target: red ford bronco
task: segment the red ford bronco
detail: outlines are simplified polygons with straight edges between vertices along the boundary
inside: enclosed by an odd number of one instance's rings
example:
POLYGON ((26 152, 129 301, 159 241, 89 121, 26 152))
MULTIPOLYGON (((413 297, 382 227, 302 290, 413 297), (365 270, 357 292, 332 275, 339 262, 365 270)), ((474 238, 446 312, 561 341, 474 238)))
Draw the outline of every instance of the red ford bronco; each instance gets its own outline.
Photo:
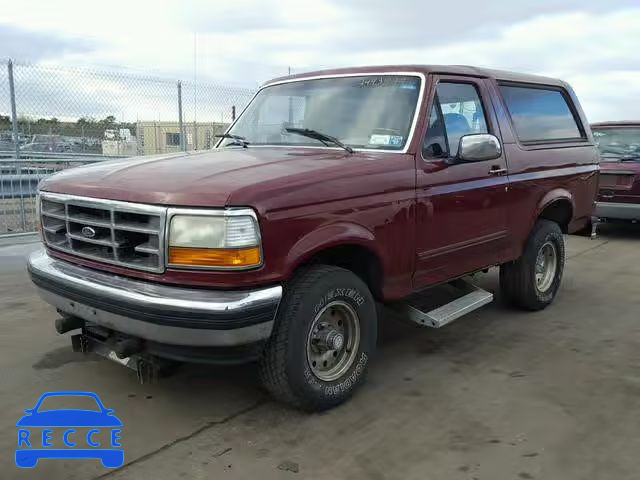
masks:
POLYGON ((618 220, 635 222, 640 221, 640 122, 622 121, 618 122, 607 122, 592 124, 593 134, 600 151, 602 169, 599 186, 600 188, 594 215, 601 220, 618 220))
POLYGON ((362 382, 377 341, 377 302, 391 305, 419 324, 438 328, 491 301, 493 295, 471 284, 465 276, 499 265, 501 288, 508 303, 531 311, 547 307, 555 298, 561 283, 565 259, 563 234, 585 228, 594 208, 599 173, 598 154, 591 131, 571 87, 555 79, 461 66, 389 66, 322 71, 272 80, 264 85, 220 140, 216 150, 111 161, 64 171, 49 178, 40 185, 39 203, 44 249, 30 257, 28 269, 43 298, 62 313, 55 326, 60 334, 78 329, 71 342, 77 351, 97 351, 136 370, 144 380, 165 359, 200 362, 257 360, 264 385, 279 399, 306 410, 323 410, 345 401, 362 382), (444 285, 457 295, 443 304, 429 305, 434 289, 444 285))

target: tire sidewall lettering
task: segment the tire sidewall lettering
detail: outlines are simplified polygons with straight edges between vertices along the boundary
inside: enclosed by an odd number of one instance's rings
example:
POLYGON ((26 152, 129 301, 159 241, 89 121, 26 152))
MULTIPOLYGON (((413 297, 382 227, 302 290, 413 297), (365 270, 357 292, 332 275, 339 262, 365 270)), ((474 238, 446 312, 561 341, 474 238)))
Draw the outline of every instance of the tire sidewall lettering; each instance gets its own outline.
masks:
POLYGON ((350 374, 343 380, 335 384, 325 386, 324 393, 327 396, 333 396, 343 394, 349 391, 353 386, 357 384, 360 378, 364 372, 369 358, 365 352, 362 352, 358 360, 352 368, 350 374))
MULTIPOLYGON (((303 372, 304 377, 309 387, 325 397, 335 397, 348 394, 360 381, 366 370, 369 358, 365 345, 361 341, 359 355, 357 359, 344 376, 332 382, 328 382, 320 381, 311 370, 305 357, 303 372)), ((337 287, 328 289, 325 293, 315 304, 312 310, 314 317, 324 308, 333 301, 343 301, 350 304, 356 311, 360 317, 362 314, 361 308, 366 304, 366 296, 356 287, 337 287)), ((361 320, 361 328, 364 326, 361 320)))
POLYGON ((317 378, 312 372, 307 364, 305 362, 304 372, 304 376, 309 385, 315 390, 321 391, 322 387, 322 386, 317 378))
POLYGON ((356 288, 350 287, 348 288, 337 288, 327 291, 315 305, 313 311, 314 316, 318 314, 322 309, 326 305, 332 301, 340 298, 353 301, 356 307, 364 305, 365 299, 361 292, 356 288))

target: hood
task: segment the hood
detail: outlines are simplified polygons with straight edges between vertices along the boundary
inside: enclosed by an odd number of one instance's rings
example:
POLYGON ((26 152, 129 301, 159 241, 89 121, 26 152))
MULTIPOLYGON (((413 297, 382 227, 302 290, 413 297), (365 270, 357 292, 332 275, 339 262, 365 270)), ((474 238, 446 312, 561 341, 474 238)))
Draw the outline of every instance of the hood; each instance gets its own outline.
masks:
POLYGON ((358 155, 351 156, 342 150, 259 147, 228 149, 145 157, 137 157, 107 161, 65 170, 44 180, 40 186, 43 191, 142 203, 182 206, 225 206, 234 192, 265 183, 284 183, 289 178, 302 175, 310 180, 323 170, 340 171, 340 167, 353 163, 358 155))

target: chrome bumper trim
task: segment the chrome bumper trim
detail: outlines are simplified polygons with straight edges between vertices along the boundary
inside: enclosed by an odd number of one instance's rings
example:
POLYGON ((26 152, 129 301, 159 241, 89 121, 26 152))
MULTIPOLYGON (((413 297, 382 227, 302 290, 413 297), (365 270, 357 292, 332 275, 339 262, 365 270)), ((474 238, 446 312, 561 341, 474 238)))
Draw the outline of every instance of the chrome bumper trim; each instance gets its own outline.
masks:
POLYGON ((602 218, 606 218, 628 220, 640 220, 640 203, 636 204, 632 203, 597 202, 596 202, 596 206, 594 216, 602 218))
POLYGON ((161 343, 198 346, 229 346, 246 344, 268 338, 272 330, 276 312, 282 295, 282 287, 278 285, 261 289, 226 291, 188 288, 165 285, 119 276, 82 267, 53 258, 42 249, 32 254, 28 262, 28 270, 43 299, 65 313, 76 316, 111 329, 161 343))

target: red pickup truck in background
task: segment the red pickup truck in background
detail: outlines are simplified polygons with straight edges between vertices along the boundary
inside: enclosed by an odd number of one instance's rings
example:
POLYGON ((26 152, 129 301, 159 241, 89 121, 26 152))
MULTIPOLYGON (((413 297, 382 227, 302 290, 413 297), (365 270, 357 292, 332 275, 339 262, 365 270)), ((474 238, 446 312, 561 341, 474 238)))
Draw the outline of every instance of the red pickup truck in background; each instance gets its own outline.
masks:
POLYGON ((63 314, 55 323, 60 333, 81 329, 72 339, 76 350, 101 352, 138 371, 141 377, 161 359, 210 362, 258 359, 263 384, 278 398, 303 409, 318 410, 335 406, 350 396, 363 379, 377 341, 377 302, 393 306, 421 325, 438 328, 491 301, 494 295, 471 284, 465 276, 500 265, 500 285, 509 304, 534 311, 551 304, 561 284, 565 258, 563 234, 585 228, 592 216, 599 176, 598 155, 590 129, 571 87, 556 79, 460 66, 388 66, 323 71, 272 80, 265 84, 212 151, 118 160, 64 171, 45 180, 40 187, 40 217, 45 249, 31 256, 28 269, 43 298, 63 314), (429 305, 434 287, 446 286, 455 296, 441 305, 429 305))
POLYGON ((595 216, 602 220, 640 221, 640 122, 621 121, 617 122, 605 122, 592 124, 593 134, 601 154, 601 166, 600 187, 595 212, 595 216))

